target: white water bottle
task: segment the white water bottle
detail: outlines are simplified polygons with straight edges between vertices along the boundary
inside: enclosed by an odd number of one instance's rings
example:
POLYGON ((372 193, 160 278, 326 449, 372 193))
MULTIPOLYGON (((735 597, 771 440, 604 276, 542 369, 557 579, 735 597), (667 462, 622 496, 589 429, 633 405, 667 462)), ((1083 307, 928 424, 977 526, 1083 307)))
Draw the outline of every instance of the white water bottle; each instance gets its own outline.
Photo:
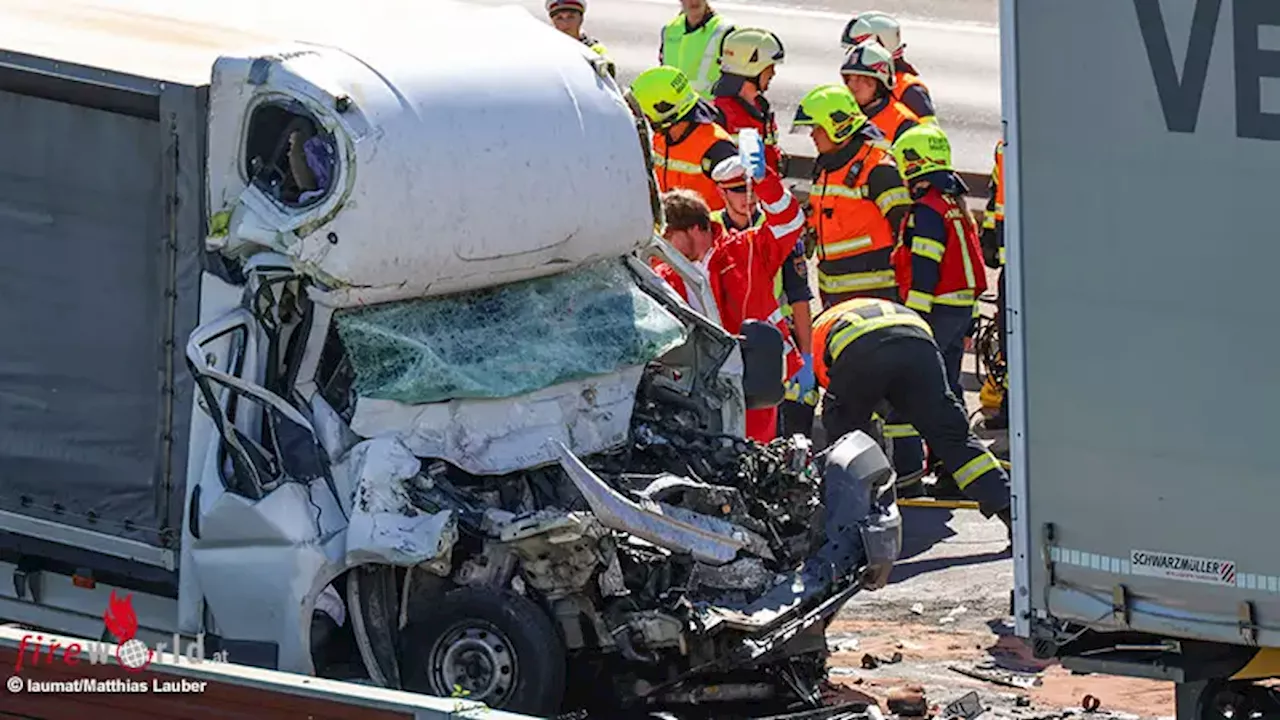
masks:
POLYGON ((759 132, 753 128, 743 128, 738 135, 738 144, 739 158, 746 176, 754 180, 762 179, 765 175, 765 167, 764 146, 759 132))

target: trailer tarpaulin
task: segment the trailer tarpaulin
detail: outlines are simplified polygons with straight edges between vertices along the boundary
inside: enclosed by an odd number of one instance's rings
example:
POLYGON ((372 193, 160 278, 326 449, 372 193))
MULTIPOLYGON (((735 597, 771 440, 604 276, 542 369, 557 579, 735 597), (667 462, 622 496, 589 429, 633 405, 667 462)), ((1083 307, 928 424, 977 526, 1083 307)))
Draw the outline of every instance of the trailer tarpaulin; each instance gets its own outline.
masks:
MULTIPOLYGON (((0 509, 162 546, 180 535, 191 391, 190 378, 182 358, 183 340, 196 323, 199 292, 198 235, 180 229, 201 211, 198 199, 170 217, 171 197, 199 198, 199 149, 180 165, 174 147, 180 135, 150 118, 0 91, 0 113, 6 130, 0 134, 0 356, 0 509)), ((195 126, 194 102, 169 118, 195 126)))

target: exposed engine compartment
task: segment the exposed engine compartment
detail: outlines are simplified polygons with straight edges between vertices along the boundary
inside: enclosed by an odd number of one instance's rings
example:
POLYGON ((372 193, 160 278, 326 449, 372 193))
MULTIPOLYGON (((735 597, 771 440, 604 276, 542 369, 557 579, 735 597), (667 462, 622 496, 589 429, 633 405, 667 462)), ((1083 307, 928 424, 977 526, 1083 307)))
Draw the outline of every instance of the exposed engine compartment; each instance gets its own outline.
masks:
MULTIPOLYGON (((409 572, 419 591, 438 596, 467 588, 517 594, 531 600, 551 618, 572 676, 591 675, 600 681, 566 683, 565 706, 622 708, 734 702, 775 703, 779 708, 816 707, 825 670, 825 622, 860 587, 886 575, 897 555, 897 521, 888 462, 868 437, 849 436, 824 457, 815 458, 809 440, 799 435, 764 444, 700 430, 688 415, 694 411, 654 399, 643 381, 627 446, 577 461, 570 452, 561 464, 498 477, 470 475, 440 460, 427 460, 406 487, 413 506, 424 513, 453 513, 458 535, 447 557, 409 572), (853 459, 868 465, 859 473, 830 472, 832 460, 848 469, 853 459), (868 545, 866 530, 879 528, 880 539, 868 545)), ((441 695, 442 686, 460 688, 471 698, 524 711, 546 709, 545 698, 526 708, 514 700, 518 693, 482 672, 475 676, 402 657, 404 686, 441 695)), ((401 633, 429 645, 440 640, 415 628, 411 604, 401 633)))

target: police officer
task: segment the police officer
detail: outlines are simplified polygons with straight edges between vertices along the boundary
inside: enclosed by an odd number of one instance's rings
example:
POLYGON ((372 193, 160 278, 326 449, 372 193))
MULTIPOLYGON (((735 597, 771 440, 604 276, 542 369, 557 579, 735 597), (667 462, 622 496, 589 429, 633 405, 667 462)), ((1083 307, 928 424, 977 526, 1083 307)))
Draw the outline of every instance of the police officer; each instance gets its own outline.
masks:
POLYGON ((585 0, 546 0, 546 10, 554 26, 562 32, 580 41, 602 57, 611 76, 616 77, 616 65, 610 60, 604 45, 594 38, 583 32, 582 26, 586 8, 585 0))
MULTIPOLYGON (((977 300, 987 287, 977 230, 965 206, 964 197, 968 189, 952 166, 949 139, 937 125, 921 125, 906 131, 894 146, 895 159, 913 199, 894 259, 900 294, 906 305, 928 321, 942 357, 949 386, 957 398, 965 397, 960 377, 966 339, 978 311, 977 300)), ((918 470, 922 453, 918 440, 905 436, 894 441, 895 464, 902 473, 904 463, 912 463, 918 470)), ((942 469, 933 488, 934 496, 947 497, 959 494, 951 477, 942 469)))
POLYGON ((827 389, 821 414, 830 439, 857 429, 876 436, 871 414, 887 402, 912 424, 951 472, 964 495, 978 502, 984 516, 998 516, 1010 529, 1011 523, 1009 477, 998 461, 969 430, 963 403, 951 390, 929 323, 914 311, 898 303, 872 298, 856 298, 827 309, 814 321, 815 369, 819 384, 827 389))
POLYGON ((720 76, 721 49, 724 38, 734 26, 714 11, 706 0, 680 0, 682 11, 662 29, 659 50, 659 64, 679 68, 689 79, 695 92, 709 101, 713 98, 711 90, 720 76))
POLYGON ((895 142, 907 130, 921 124, 921 119, 904 104, 895 98, 892 91, 895 85, 895 73, 893 60, 889 51, 873 38, 865 41, 849 51, 841 68, 841 74, 846 85, 857 101, 860 108, 891 142, 895 142))
POLYGON ((892 15, 877 11, 867 11, 854 16, 843 30, 841 40, 843 49, 846 53, 858 44, 873 38, 891 52, 895 70, 895 81, 893 85, 893 96, 919 117, 922 123, 936 123, 934 105, 927 87, 920 78, 918 70, 904 57, 905 45, 901 40, 900 24, 892 15))
POLYGON ((724 202, 711 176, 712 170, 722 161, 737 154, 737 148, 732 137, 718 124, 715 109, 694 91, 685 73, 674 67, 661 66, 644 71, 631 84, 632 94, 653 127, 652 155, 659 191, 664 192, 677 188, 687 188, 699 193, 712 211, 724 208, 724 202))
POLYGON ((784 61, 785 52, 780 39, 770 31, 753 28, 738 28, 727 34, 723 43, 721 64, 722 74, 713 88, 714 102, 726 131, 735 136, 743 129, 756 129, 764 143, 766 162, 775 172, 782 173, 781 152, 778 146, 776 119, 765 94, 776 72, 776 66, 784 61))
POLYGON ((817 87, 803 97, 796 112, 794 126, 807 126, 818 154, 815 163, 816 176, 811 188, 809 221, 815 240, 818 259, 818 284, 823 308, 853 297, 868 296, 897 299, 897 287, 890 257, 900 228, 911 202, 884 135, 867 119, 846 87, 832 84, 817 87))

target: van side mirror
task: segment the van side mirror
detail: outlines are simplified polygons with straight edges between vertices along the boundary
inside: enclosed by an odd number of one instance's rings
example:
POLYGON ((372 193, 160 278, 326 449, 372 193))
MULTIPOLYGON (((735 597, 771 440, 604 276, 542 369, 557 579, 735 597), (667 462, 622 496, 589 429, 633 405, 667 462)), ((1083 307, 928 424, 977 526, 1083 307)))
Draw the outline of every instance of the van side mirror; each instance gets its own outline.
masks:
POLYGON ((742 324, 739 340, 743 361, 743 376, 742 381, 747 409, 758 409, 776 406, 782 402, 785 393, 784 382, 784 347, 782 334, 778 328, 762 321, 748 320, 742 324))

